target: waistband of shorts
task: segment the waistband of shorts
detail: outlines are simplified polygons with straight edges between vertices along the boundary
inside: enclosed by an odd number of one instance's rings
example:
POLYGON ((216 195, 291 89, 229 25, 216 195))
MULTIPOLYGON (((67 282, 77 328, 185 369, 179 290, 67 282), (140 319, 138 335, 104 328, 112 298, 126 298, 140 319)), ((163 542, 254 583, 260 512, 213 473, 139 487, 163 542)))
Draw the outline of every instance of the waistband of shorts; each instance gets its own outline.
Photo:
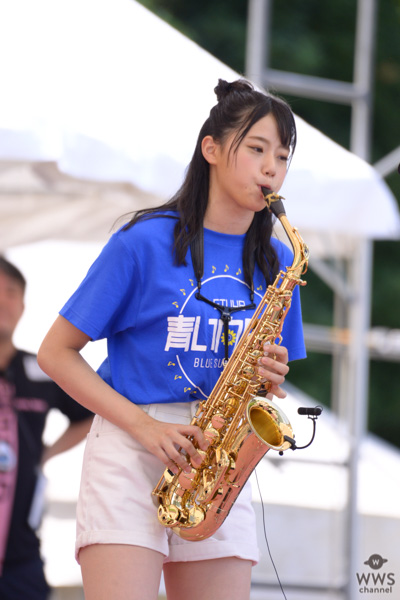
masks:
MULTIPOLYGON (((173 403, 159 403, 144 405, 135 405, 155 419, 160 421, 185 425, 190 424, 198 409, 199 401, 191 401, 193 402, 173 403)), ((109 433, 119 429, 118 427, 102 417, 95 415, 91 428, 91 433, 109 433)))
POLYGON ((161 413, 165 414, 166 413, 173 415, 180 416, 184 418, 188 418, 192 419, 195 415, 197 411, 199 405, 199 401, 190 401, 192 402, 170 403, 156 403, 144 405, 137 404, 136 406, 151 416, 151 417, 156 418, 157 414, 161 413))

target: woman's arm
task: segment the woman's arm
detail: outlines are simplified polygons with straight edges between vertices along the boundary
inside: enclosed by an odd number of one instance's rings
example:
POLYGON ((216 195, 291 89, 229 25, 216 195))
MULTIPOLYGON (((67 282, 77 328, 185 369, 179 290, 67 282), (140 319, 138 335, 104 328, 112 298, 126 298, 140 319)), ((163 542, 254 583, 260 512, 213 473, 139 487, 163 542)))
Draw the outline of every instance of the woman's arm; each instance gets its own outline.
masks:
POLYGON ((154 419, 108 385, 81 356, 80 352, 90 340, 89 336, 78 329, 63 317, 59 316, 47 334, 38 352, 38 362, 41 368, 69 395, 85 407, 126 431, 174 472, 178 471, 177 466, 187 471, 191 470, 183 456, 176 449, 180 447, 188 453, 193 463, 199 465, 202 461, 201 457, 186 435, 194 436, 200 448, 205 450, 208 444, 199 428, 195 426, 164 423, 154 419))

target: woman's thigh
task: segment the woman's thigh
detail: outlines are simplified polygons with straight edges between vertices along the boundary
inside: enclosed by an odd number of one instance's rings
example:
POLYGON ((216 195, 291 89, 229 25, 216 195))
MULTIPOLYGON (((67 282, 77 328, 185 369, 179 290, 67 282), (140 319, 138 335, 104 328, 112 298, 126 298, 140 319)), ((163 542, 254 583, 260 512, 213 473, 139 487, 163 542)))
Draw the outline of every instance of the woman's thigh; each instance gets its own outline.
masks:
POLYGON ((250 595, 252 562, 234 557, 206 560, 192 562, 175 562, 164 564, 164 576, 168 599, 175 600, 205 600, 249 600, 250 595))
POLYGON ((79 554, 85 595, 85 600, 156 600, 158 596, 163 560, 163 555, 159 552, 138 546, 115 544, 97 544, 86 546, 81 549, 79 554))

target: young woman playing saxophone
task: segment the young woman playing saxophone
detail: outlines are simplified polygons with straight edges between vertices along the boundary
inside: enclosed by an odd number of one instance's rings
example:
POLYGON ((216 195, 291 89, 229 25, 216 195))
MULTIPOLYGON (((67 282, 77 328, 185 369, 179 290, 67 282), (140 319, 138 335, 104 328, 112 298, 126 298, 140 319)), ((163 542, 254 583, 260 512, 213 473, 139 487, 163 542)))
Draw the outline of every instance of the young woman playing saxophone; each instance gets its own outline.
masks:
MULTIPOLYGON (((292 255, 285 245, 271 237, 273 221, 265 203, 262 187, 278 193, 285 178, 296 140, 295 122, 290 107, 282 100, 255 90, 243 79, 230 83, 220 80, 215 90, 218 102, 203 125, 182 187, 170 201, 159 208, 140 212, 111 238, 74 295, 69 299, 46 337, 39 352, 40 365, 66 392, 97 415, 87 441, 78 506, 76 551, 82 570, 86 600, 156 600, 163 569, 168 598, 172 600, 248 600, 252 566, 259 559, 249 483, 243 490, 223 525, 212 538, 195 543, 181 539, 158 522, 151 494, 164 468, 191 470, 179 448, 188 454, 193 465, 199 465, 202 459, 195 446, 205 451, 208 443, 199 427, 189 425, 198 403, 211 392, 225 363, 268 286, 282 267, 292 263, 292 255), (79 354, 88 341, 107 338, 108 357, 96 374, 79 354), (199 250, 203 270, 197 280, 192 258, 193 243, 199 250), (227 330, 220 316, 223 311, 231 317, 227 330)), ((284 324, 282 345, 266 345, 258 366, 259 375, 271 382, 270 393, 282 399, 286 394, 281 387, 288 372, 288 361, 305 357, 298 289, 294 291, 291 310, 284 324)))

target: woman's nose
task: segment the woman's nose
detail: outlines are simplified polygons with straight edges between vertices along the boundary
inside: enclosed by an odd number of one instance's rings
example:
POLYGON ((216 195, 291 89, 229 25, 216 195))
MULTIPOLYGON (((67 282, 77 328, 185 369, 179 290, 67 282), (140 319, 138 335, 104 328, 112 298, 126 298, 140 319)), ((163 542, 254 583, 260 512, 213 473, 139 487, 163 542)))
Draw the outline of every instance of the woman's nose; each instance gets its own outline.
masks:
POLYGON ((263 166, 263 170, 264 174, 267 174, 271 176, 275 174, 276 170, 276 168, 275 157, 269 154, 266 154, 263 166))

